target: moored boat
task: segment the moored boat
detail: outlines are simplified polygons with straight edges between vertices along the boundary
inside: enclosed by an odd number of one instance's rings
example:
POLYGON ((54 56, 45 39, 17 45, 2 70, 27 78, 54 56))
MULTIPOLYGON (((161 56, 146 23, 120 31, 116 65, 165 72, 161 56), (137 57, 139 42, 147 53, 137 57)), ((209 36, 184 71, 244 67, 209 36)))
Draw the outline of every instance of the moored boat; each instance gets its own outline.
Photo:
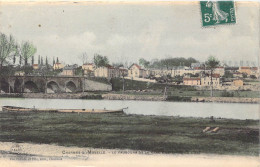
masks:
POLYGON ((2 109, 3 112, 25 112, 29 111, 34 112, 55 112, 72 113, 122 113, 125 111, 123 110, 128 108, 125 108, 124 108, 116 110, 97 109, 44 109, 32 108, 28 108, 12 106, 3 106, 2 109))

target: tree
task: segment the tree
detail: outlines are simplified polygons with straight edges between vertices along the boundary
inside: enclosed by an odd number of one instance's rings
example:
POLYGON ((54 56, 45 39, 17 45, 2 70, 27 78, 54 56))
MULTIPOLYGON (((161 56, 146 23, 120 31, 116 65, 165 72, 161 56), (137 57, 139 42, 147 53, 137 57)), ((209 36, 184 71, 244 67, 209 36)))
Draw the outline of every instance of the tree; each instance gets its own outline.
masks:
POLYGON ((57 56, 56 64, 57 63, 59 63, 59 60, 57 56))
POLYGON ((28 63, 28 59, 33 56, 35 55, 33 54, 35 54, 37 50, 35 46, 31 43, 27 41, 25 42, 23 42, 21 46, 21 53, 22 57, 24 60, 25 65, 29 64, 28 63))
POLYGON ((20 54, 19 59, 19 64, 21 67, 22 63, 22 56, 20 54))
POLYGON ((55 63, 55 61, 54 56, 53 58, 53 67, 55 63))
POLYGON ((146 68, 148 68, 150 63, 150 62, 144 59, 144 58, 140 58, 142 59, 139 59, 139 65, 141 65, 146 68))
POLYGON ((40 65, 41 61, 40 54, 38 57, 38 65, 40 65))
POLYGON ((11 35, 8 36, 2 33, 0 33, 0 70, 2 69, 3 65, 3 64, 7 62, 7 59, 11 58, 13 56, 12 54, 17 52, 17 45, 13 36, 11 35))
POLYGON ((94 63, 96 67, 100 67, 105 66, 109 64, 109 61, 107 57, 106 56, 98 55, 100 54, 95 54, 94 57, 94 63))
POLYGON ((81 53, 83 54, 79 56, 79 58, 82 62, 84 65, 87 61, 87 53, 85 52, 83 53, 81 53))
POLYGON ((33 66, 34 62, 34 56, 32 56, 31 59, 31 63, 33 66))
POLYGON ((43 62, 43 58, 41 56, 41 59, 40 64, 43 65, 44 63, 43 62))
POLYGON ((16 60, 16 55, 14 53, 13 60, 13 64, 15 64, 16 60))
POLYGON ((229 71, 225 71, 225 74, 222 76, 225 78, 233 78, 233 74, 229 71))
POLYGON ((218 67, 220 63, 214 56, 210 56, 206 62, 205 63, 206 67, 209 69, 210 69, 211 84, 211 98, 213 95, 213 84, 212 79, 213 71, 216 70, 214 69, 218 67))
POLYGON ((47 67, 48 65, 48 59, 46 55, 46 60, 45 61, 47 67))

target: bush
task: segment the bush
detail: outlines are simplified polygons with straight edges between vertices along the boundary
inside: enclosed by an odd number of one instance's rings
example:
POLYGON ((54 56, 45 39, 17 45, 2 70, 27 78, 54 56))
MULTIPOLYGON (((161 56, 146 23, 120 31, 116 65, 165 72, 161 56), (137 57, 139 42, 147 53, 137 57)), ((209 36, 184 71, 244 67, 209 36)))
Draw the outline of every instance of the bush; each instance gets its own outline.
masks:
POLYGON ((258 78, 254 75, 250 75, 250 78, 252 79, 256 79, 258 78))
POLYGON ((191 97, 187 97, 175 96, 168 96, 166 100, 169 101, 181 101, 190 102, 191 101, 191 97))
POLYGON ((222 97, 234 97, 234 93, 233 92, 223 91, 221 94, 222 97))
POLYGON ((87 96, 82 96, 81 99, 103 99, 101 95, 85 95, 87 96))

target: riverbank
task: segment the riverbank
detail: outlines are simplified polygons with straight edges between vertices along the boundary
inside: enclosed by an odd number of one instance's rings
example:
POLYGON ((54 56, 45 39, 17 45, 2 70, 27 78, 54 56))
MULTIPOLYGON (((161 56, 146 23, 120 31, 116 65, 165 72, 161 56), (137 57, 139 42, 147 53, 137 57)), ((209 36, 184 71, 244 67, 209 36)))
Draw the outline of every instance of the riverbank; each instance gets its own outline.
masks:
POLYGON ((0 141, 5 142, 29 142, 36 143, 53 144, 70 147, 72 146, 85 148, 83 147, 114 149, 124 149, 139 150, 157 153, 194 154, 199 154, 203 153, 208 154, 245 155, 258 156, 259 152, 258 147, 259 141, 258 120, 239 120, 229 119, 195 118, 174 117, 164 116, 148 116, 120 114, 88 114, 66 113, 48 113, 20 112, 11 113, 5 112, 0 112, 0 141))
POLYGON ((165 96, 160 95, 138 94, 124 94, 101 92, 97 93, 91 92, 86 92, 82 93, 55 93, 57 94, 52 93, 48 94, 44 93, 26 93, 18 94, 16 93, 0 94, 0 97, 11 98, 32 98, 53 99, 96 99, 117 100, 128 100, 149 101, 178 101, 197 102, 211 102, 232 103, 260 103, 260 98, 256 98, 234 97, 214 97, 188 96, 168 96, 168 98, 163 97, 165 96))
POLYGON ((9 142, 0 142, 0 167, 18 167, 22 166, 31 167, 39 167, 37 166, 45 167, 64 166, 62 167, 81 166, 110 167, 119 167, 123 166, 127 167, 138 166, 162 166, 166 167, 170 166, 201 167, 208 167, 210 163, 210 167, 228 167, 232 166, 241 167, 257 167, 259 164, 258 157, 244 156, 217 155, 211 154, 146 154, 146 152, 137 152, 133 150, 102 149, 72 147, 68 147, 46 144, 21 143, 9 142), (14 150, 11 148, 17 148, 20 150, 14 150), (81 154, 86 153, 88 154, 81 154))

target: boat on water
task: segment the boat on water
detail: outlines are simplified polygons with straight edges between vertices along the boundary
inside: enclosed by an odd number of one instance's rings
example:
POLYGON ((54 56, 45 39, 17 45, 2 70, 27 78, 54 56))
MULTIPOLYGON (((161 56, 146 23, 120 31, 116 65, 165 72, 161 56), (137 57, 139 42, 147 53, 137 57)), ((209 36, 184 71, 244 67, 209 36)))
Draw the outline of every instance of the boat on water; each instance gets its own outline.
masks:
POLYGON ((26 112, 30 111, 33 112, 54 112, 71 113, 124 113, 124 109, 126 109, 129 107, 116 110, 97 109, 44 109, 32 108, 28 108, 12 106, 2 106, 2 111, 5 112, 26 112))

